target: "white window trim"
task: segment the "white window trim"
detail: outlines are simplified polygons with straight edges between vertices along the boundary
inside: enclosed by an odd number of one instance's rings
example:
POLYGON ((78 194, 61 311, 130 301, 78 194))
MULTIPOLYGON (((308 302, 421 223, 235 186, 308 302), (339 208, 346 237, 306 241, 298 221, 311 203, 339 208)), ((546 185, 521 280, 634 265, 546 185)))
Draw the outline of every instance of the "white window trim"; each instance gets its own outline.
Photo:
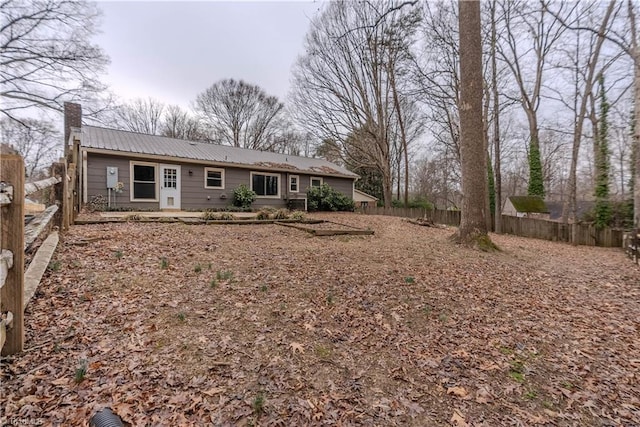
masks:
POLYGON ((278 184, 277 188, 278 192, 277 195, 257 195, 257 198, 280 199, 281 195, 281 174, 264 172, 250 171, 250 187, 253 192, 253 176, 255 175, 274 176, 278 178, 278 184))
POLYGON ((209 189, 217 189, 224 190, 225 188, 225 169, 221 168, 205 167, 204 170, 204 188, 209 189), (210 171, 217 172, 221 172, 221 186, 219 187, 208 186, 207 184, 208 172, 210 171))
POLYGON ((300 190, 300 180, 299 175, 290 175, 289 178, 289 192, 294 193, 298 193, 300 190), (296 190, 292 190, 291 187, 292 178, 296 178, 297 185, 297 189, 296 190))
POLYGON ((130 201, 135 202, 159 202, 159 164, 157 163, 138 161, 130 161, 130 201), (153 199, 134 199, 134 165, 149 166, 154 166, 155 195, 156 197, 153 199))
POLYGON ((311 188, 313 187, 312 182, 313 184, 313 180, 319 180, 320 182, 320 186, 322 186, 324 182, 322 177, 318 177, 312 176, 311 178, 310 176, 309 187, 311 188))

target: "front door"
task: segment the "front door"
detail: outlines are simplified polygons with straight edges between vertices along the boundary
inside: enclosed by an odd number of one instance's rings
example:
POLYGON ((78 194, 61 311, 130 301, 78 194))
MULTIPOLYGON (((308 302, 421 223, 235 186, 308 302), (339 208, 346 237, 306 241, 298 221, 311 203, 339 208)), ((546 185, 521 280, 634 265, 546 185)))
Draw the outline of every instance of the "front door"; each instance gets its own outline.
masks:
POLYGON ((180 210, 181 208, 180 194, 181 190, 180 181, 180 165, 160 165, 160 209, 180 210))

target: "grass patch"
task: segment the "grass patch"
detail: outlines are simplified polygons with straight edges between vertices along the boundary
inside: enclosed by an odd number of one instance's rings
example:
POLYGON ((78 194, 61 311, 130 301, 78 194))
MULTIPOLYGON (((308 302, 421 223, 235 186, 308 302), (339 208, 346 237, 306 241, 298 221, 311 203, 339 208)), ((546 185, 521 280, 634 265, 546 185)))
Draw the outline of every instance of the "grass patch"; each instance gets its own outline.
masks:
POLYGON ((50 271, 57 272, 61 270, 61 266, 62 266, 61 262, 58 260, 53 260, 48 264, 48 268, 50 271))
POLYGON ((161 269, 167 269, 169 265, 169 261, 164 257, 162 257, 160 261, 161 261, 161 269))
POLYGON ((264 412, 265 397, 264 392, 259 392, 252 402, 252 410, 253 408, 254 415, 259 416, 263 414, 264 412))
POLYGON ((82 358, 79 362, 79 366, 76 368, 74 376, 74 381, 78 384, 84 381, 87 372, 88 364, 87 360, 83 359, 82 358))
POLYGON ((404 278, 404 282, 408 284, 415 284, 415 278, 411 276, 408 276, 404 278))
POLYGON ((233 279, 234 273, 231 271, 217 271, 216 274, 216 279, 219 281, 230 281, 233 279))

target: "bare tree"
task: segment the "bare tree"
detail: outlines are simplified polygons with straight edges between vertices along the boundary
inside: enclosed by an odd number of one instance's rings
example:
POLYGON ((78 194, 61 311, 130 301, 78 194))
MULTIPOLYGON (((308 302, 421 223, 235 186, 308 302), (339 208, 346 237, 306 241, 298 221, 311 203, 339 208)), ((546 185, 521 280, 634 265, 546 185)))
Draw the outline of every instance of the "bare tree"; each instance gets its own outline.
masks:
POLYGON ((118 128, 135 132, 153 135, 158 135, 161 130, 163 115, 165 108, 165 104, 152 98, 142 99, 144 98, 137 98, 130 102, 118 106, 113 109, 112 125, 118 128))
POLYGON ((460 138, 463 199, 461 223, 456 236, 458 242, 466 244, 480 244, 486 248, 493 247, 488 237, 487 220, 489 213, 486 208, 487 190, 487 182, 486 145, 484 140, 482 104, 483 89, 481 21, 480 14, 480 2, 459 0, 460 61, 461 85, 459 110, 460 114, 460 138))
POLYGON ((1 140, 10 145, 25 159, 26 177, 33 177, 37 171, 49 165, 57 159, 61 154, 62 145, 60 144, 61 136, 52 123, 44 120, 28 119, 23 119, 19 122, 8 118, 0 119, 0 132, 1 140))
POLYGON ((561 3, 558 12, 554 15, 549 13, 547 9, 534 2, 506 0, 500 3, 502 18, 507 34, 497 46, 498 53, 511 71, 517 86, 517 94, 514 99, 519 101, 527 118, 529 129, 529 194, 544 196, 545 192, 543 184, 542 167, 540 156, 539 133, 539 119, 538 114, 541 103, 543 85, 545 74, 549 67, 549 59, 566 29, 555 16, 572 13, 570 4, 561 3), (530 69, 528 59, 532 59, 530 69))
POLYGON ((231 79, 225 79, 216 83, 197 96, 195 107, 220 143, 228 144, 233 146, 254 149, 272 150, 275 145, 274 138, 280 129, 279 122, 284 105, 274 96, 269 96, 258 86, 231 79))
POLYGON ((29 109, 62 111, 64 101, 90 98, 105 89, 98 79, 109 60, 101 49, 90 42, 92 35, 97 31, 99 13, 95 4, 84 1, 58 0, 4 0, 1 5, 0 34, 1 55, 0 60, 0 114, 17 121, 29 109))
POLYGON ((195 141, 204 141, 208 142, 212 139, 207 133, 200 119, 177 105, 168 105, 164 110, 160 131, 162 135, 174 138, 195 141))
POLYGON ((393 164, 398 154, 396 148, 402 147, 409 142, 408 130, 411 126, 403 108, 403 101, 408 95, 402 91, 402 86, 399 81, 407 56, 400 55, 398 50, 405 50, 417 25, 418 16, 411 3, 406 2, 401 5, 396 1, 362 2, 330 2, 313 22, 305 42, 305 53, 298 61, 294 69, 292 99, 298 121, 322 140, 331 140, 340 147, 340 153, 345 163, 357 168, 375 168, 382 178, 384 205, 389 206, 392 200, 393 164), (398 123, 398 114, 401 114, 405 136, 403 143, 402 132, 398 125, 398 144, 394 146, 393 129, 398 123), (394 86, 396 98, 398 102, 394 102, 394 86))

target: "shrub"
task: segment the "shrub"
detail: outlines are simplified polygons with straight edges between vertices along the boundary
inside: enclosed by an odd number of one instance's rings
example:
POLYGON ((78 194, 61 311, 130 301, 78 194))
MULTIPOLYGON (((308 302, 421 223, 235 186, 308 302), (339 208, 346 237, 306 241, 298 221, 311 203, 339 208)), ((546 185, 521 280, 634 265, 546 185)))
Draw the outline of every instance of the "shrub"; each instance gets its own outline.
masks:
MULTIPOLYGON (((433 205, 427 200, 423 198, 419 197, 420 198, 410 199, 408 205, 409 208, 420 208, 428 210, 433 210, 433 205)), ((401 208, 405 207, 404 204, 404 200, 394 199, 391 206, 401 208)))
POLYGON ((313 187, 307 191, 307 206, 309 211, 354 211, 354 203, 352 199, 334 189, 327 184, 324 184, 319 187, 313 187))
POLYGON ((291 213, 290 218, 294 220, 304 220, 306 216, 306 214, 302 211, 295 211, 291 213))
POLYGON ((262 209, 257 213, 256 218, 258 220, 267 220, 270 218, 270 214, 268 210, 264 209, 262 209))
POLYGON ((233 190, 233 205, 238 207, 245 208, 249 208, 256 198, 257 194, 246 185, 242 184, 233 190))
POLYGON ((277 220, 286 219, 289 217, 289 211, 286 209, 278 209, 277 211, 273 213, 273 218, 277 220))
POLYGON ((214 220, 218 219, 218 214, 212 211, 206 211, 202 213, 201 218, 208 221, 210 220, 214 220))
POLYGON ((232 213, 228 212, 223 212, 219 214, 218 219, 228 221, 235 220, 235 216, 232 213))

